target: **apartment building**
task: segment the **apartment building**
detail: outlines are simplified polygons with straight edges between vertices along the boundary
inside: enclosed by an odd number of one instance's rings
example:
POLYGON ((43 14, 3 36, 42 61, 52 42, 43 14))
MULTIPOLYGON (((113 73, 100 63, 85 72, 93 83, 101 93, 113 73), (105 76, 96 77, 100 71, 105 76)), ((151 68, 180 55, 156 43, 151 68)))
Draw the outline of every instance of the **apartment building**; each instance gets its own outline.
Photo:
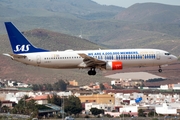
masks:
POLYGON ((83 95, 79 96, 79 98, 81 101, 81 103, 95 102, 99 104, 115 104, 115 99, 114 94, 93 94, 91 95, 83 95))

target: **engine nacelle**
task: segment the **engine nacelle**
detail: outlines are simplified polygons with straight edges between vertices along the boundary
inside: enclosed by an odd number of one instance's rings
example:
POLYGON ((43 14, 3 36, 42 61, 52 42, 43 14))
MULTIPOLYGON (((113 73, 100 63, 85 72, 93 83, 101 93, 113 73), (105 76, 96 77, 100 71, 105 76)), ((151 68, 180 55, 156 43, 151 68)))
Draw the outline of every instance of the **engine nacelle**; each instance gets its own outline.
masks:
POLYGON ((123 66, 121 61, 110 61, 112 62, 107 62, 106 65, 106 69, 109 70, 120 70, 124 67, 123 66))

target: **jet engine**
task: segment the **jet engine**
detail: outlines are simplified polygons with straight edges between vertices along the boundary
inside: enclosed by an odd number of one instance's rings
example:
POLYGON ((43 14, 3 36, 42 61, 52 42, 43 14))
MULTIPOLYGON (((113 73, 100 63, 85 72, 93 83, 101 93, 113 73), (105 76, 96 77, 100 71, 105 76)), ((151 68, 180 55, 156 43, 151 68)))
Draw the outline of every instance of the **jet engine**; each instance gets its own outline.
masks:
POLYGON ((106 69, 109 70, 120 70, 124 67, 123 66, 121 61, 108 61, 106 64, 106 69))

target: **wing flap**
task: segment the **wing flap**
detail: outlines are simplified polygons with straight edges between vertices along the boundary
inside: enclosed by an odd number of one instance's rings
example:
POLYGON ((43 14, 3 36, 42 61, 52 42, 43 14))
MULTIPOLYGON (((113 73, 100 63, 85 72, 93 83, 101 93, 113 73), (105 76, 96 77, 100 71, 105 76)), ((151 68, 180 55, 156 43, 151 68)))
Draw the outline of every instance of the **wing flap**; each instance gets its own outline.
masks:
POLYGON ((79 54, 83 59, 84 57, 83 61, 86 65, 88 67, 99 67, 105 64, 106 64, 106 62, 101 60, 99 60, 93 57, 87 55, 83 53, 79 53, 79 54))

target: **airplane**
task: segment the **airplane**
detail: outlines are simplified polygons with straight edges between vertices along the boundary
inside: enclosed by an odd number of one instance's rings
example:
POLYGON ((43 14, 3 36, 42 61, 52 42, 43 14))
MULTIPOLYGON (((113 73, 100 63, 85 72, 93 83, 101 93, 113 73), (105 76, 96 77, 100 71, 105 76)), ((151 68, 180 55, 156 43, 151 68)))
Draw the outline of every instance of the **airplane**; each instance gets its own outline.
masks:
POLYGON ((28 39, 24 37, 24 35, 10 22, 5 22, 5 25, 10 42, 12 49, 13 53, 3 53, 3 55, 5 55, 9 57, 13 60, 23 63, 27 65, 31 65, 40 67, 49 68, 59 69, 84 68, 88 68, 88 75, 96 75, 96 69, 105 70, 120 70, 127 67, 136 67, 155 66, 159 66, 158 72, 162 72, 161 66, 166 65, 167 65, 176 61, 177 61, 177 57, 173 55, 166 51, 158 49, 118 49, 100 50, 102 49, 94 50, 81 50, 73 51, 75 50, 56 51, 52 51, 36 47, 28 41, 28 39))

